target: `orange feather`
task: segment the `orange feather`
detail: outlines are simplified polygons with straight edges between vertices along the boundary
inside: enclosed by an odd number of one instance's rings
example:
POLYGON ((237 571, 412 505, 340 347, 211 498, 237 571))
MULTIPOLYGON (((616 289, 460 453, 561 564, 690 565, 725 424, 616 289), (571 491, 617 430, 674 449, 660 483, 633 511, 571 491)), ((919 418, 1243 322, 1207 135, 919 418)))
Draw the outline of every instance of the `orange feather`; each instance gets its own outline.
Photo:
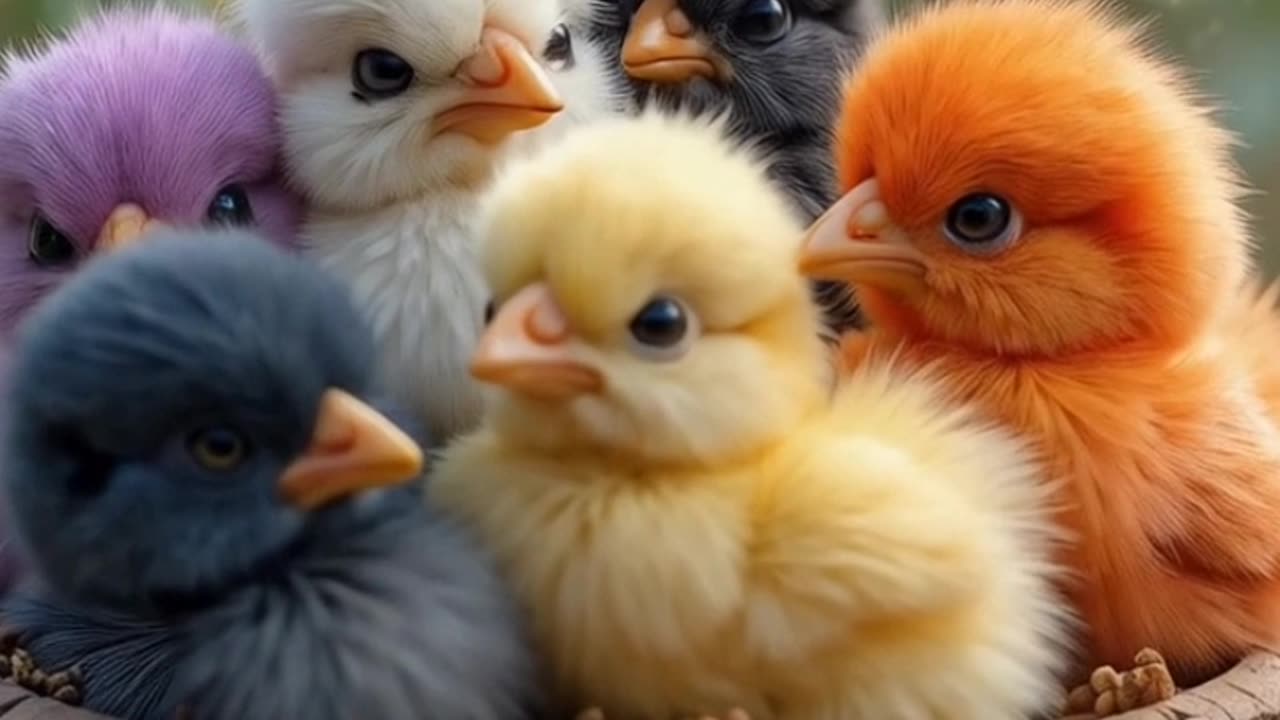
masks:
POLYGON ((1206 679, 1256 646, 1280 646, 1280 376, 1271 351, 1280 335, 1272 291, 1260 294, 1251 284, 1247 225, 1237 203, 1244 189, 1231 159, 1231 137, 1175 65, 1160 58, 1139 28, 1101 3, 1045 0, 983 0, 929 8, 882 37, 848 85, 838 132, 837 162, 844 191, 874 178, 891 230, 907 241, 925 268, 918 293, 868 279, 856 285, 874 331, 845 339, 843 361, 853 367, 895 350, 941 370, 958 396, 979 402, 997 417, 1038 440, 1064 484, 1059 519, 1078 539, 1064 559, 1077 573, 1067 591, 1091 630, 1083 640, 1086 663, 1127 665, 1144 645, 1162 652, 1182 685, 1206 679), (949 207, 975 191, 1002 196, 1021 217, 1021 232, 999 252, 973 252, 944 230, 949 207))

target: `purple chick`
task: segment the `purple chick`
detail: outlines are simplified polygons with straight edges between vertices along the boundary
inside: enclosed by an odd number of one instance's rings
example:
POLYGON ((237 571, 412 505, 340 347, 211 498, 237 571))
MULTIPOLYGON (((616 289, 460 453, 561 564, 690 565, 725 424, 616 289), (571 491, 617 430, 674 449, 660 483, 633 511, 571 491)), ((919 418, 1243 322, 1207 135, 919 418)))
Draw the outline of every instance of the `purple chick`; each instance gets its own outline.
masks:
MULTIPOLYGON (((281 246, 293 247, 301 211, 298 200, 284 187, 279 169, 280 138, 273 87, 252 51, 221 31, 211 19, 164 8, 115 10, 87 18, 66 35, 40 48, 10 55, 0 63, 0 383, 5 382, 12 332, 28 310, 87 260, 140 238, 155 225, 252 225, 281 246)), ((0 525, 0 594, 10 587, 18 573, 6 523, 0 525)))

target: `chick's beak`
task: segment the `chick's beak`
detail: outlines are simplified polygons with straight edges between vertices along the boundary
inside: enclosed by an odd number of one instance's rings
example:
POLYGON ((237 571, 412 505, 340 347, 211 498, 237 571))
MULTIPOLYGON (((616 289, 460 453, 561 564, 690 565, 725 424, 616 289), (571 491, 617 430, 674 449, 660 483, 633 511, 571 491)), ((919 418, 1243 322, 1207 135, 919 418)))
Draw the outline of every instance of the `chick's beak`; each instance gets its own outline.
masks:
POLYGON ((432 136, 451 131, 464 134, 483 144, 495 144, 513 133, 542 125, 563 109, 563 102, 545 71, 521 41, 515 36, 498 28, 487 27, 482 31, 480 48, 459 66, 454 77, 469 88, 457 103, 437 115, 432 124, 432 136))
POLYGON ((604 387, 603 377, 599 371, 574 357, 571 334, 568 320, 546 283, 535 283, 519 291, 502 305, 481 338, 471 362, 471 375, 483 381, 500 385, 529 396, 547 400, 561 400, 583 394, 598 392, 604 387))
POLYGON ((141 206, 131 203, 126 203, 115 208, 102 227, 95 247, 100 252, 112 252, 134 243, 150 231, 163 225, 163 223, 150 217, 141 206))
POLYGON ((676 0, 645 0, 634 15, 621 51, 621 60, 625 70, 634 79, 659 83, 680 83, 700 75, 713 80, 722 76, 716 57, 707 43, 694 32, 693 24, 677 4, 676 0))
POLYGON ((347 392, 331 388, 323 396, 311 442, 307 450, 286 468, 279 481, 280 495, 289 503, 303 510, 311 510, 359 491, 398 484, 418 476, 423 471, 423 452, 415 442, 383 415, 347 392))
POLYGON ((877 180, 872 178, 861 183, 839 200, 810 227, 803 240, 799 264, 799 271, 810 278, 847 282, 910 294, 923 290, 927 266, 925 256, 912 246, 907 235, 892 223, 887 209, 881 200, 877 180))

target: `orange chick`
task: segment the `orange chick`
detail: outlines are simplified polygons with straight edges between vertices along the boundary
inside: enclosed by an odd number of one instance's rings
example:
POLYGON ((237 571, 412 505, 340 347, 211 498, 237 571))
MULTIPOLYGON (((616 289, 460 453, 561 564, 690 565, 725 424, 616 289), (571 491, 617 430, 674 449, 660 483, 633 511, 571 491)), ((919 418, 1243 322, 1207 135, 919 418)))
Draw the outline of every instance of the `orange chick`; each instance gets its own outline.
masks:
POLYGON ((954 394, 974 401, 1039 442, 1052 463, 1051 475, 1064 477, 1058 520, 1078 537, 1064 558, 1077 575, 1066 590, 1088 626, 1086 663, 1126 665, 1147 645, 1161 651, 1181 686, 1211 677, 1256 646, 1275 647, 1280 639, 1280 438, 1274 413, 1280 387, 1256 343, 1280 339, 1269 295, 1262 297, 1249 285, 1249 235, 1237 201, 1243 189, 1230 155, 1231 139, 1177 68, 1154 53, 1141 30, 1098 2, 987 0, 929 8, 884 35, 847 86, 838 133, 837 161, 844 195, 807 234, 800 267, 810 277, 854 283, 875 330, 844 341, 845 362, 855 366, 894 351, 943 371, 954 394))

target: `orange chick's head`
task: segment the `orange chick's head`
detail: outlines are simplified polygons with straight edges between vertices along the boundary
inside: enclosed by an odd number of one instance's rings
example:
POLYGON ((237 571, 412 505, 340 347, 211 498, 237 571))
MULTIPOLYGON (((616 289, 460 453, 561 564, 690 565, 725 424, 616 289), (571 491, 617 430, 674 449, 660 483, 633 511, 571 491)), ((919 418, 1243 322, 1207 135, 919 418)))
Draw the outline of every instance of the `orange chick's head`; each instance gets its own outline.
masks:
POLYGON ((1175 346, 1193 336, 1220 310, 1247 270, 1249 250, 1245 223, 1235 203, 1242 192, 1230 156, 1231 136, 1217 126, 1176 68, 1158 58, 1137 26, 1127 24, 1101 3, 1046 0, 968 1, 927 9, 882 37, 847 86, 837 138, 837 163, 844 196, 810 229, 802 255, 801 270, 814 277, 855 283, 871 320, 891 332, 963 346, 982 353, 1045 356, 1130 345, 1138 347, 1175 346))
POLYGON ((784 436, 827 392, 831 368, 819 336, 820 320, 804 280, 795 270, 796 237, 804 230, 781 191, 771 186, 757 157, 727 140, 721 123, 649 114, 636 118, 611 119, 574 132, 563 143, 501 175, 482 208, 482 261, 494 298, 493 312, 473 358, 471 373, 491 386, 489 425, 507 439, 544 450, 601 452, 626 461, 689 464, 711 463, 751 453, 784 436))

